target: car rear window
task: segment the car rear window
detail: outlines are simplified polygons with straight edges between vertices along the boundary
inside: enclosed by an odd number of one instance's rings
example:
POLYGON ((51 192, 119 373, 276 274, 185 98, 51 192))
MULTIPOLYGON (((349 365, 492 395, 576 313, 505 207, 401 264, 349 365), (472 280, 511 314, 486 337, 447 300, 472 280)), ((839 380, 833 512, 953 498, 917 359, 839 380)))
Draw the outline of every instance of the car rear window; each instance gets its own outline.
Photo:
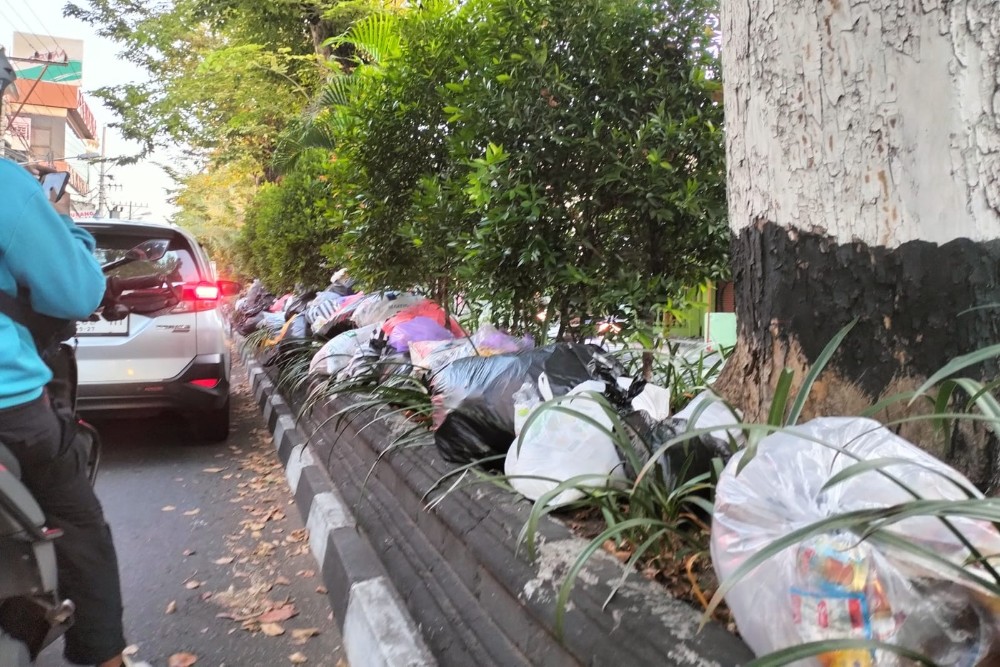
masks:
MULTIPOLYGON (((198 266, 191 249, 183 237, 173 236, 165 256, 156 262, 136 261, 113 270, 108 275, 120 277, 131 277, 157 274, 168 276, 173 283, 195 283, 201 280, 198 266)), ((116 234, 111 232, 92 231, 96 241, 95 257, 102 265, 123 257, 128 250, 147 240, 164 237, 116 234)))

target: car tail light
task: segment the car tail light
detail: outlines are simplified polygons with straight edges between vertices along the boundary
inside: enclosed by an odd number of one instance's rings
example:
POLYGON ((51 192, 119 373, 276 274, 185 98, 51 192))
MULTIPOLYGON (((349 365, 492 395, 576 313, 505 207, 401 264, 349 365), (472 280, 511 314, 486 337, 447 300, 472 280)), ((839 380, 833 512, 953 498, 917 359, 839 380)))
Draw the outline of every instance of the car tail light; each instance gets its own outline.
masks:
POLYGON ((171 313, 202 312, 212 310, 217 307, 220 294, 220 288, 216 283, 202 282, 193 284, 186 284, 182 286, 180 303, 172 309, 171 313))
POLYGON ((220 380, 216 378, 206 378, 202 379, 198 379, 190 381, 189 383, 196 386, 204 388, 212 389, 218 386, 220 380))

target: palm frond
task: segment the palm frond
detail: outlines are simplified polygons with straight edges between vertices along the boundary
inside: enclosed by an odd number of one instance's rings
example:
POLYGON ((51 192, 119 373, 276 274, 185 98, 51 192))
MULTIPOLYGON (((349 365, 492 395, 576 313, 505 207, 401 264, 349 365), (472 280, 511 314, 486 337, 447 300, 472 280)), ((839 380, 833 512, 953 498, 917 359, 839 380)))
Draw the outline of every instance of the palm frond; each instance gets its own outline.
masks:
POLYGON ((398 30, 398 22, 394 14, 386 12, 380 12, 372 14, 353 24, 345 34, 328 40, 327 44, 333 46, 352 45, 366 62, 383 63, 393 58, 398 57, 402 49, 402 40, 398 30))

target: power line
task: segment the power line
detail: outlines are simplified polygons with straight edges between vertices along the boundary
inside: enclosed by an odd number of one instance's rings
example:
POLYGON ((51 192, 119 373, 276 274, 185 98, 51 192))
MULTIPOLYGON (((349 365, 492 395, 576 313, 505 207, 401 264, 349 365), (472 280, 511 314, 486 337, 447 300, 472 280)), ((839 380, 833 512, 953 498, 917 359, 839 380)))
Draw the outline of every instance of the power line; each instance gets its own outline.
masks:
POLYGON ((30 3, 25 0, 24 4, 27 9, 32 16, 38 21, 38 23, 42 28, 43 32, 54 44, 58 43, 56 39, 48 29, 44 22, 37 14, 33 9, 30 3))
MULTIPOLYGON (((56 41, 49 30, 48 32, 46 25, 33 9, 28 2, 23 2, 24 6, 34 18, 37 22, 38 26, 41 27, 41 32, 35 34, 40 37, 46 35, 54 44, 56 41)), ((13 0, 5 0, 13 6, 13 0)), ((35 28, 32 26, 28 27, 34 32, 35 28)), ((25 21, 26 25, 31 22, 25 21)))
POLYGON ((1 8, 0 11, 0 17, 4 17, 3 18, 8 24, 12 26, 18 23, 10 19, 9 15, 5 13, 1 8))
MULTIPOLYGON (((5 12, 4 17, 12 26, 19 24, 25 27, 25 29, 30 29, 28 22, 24 18, 14 7, 9 0, 4 0, 9 9, 18 20, 13 22, 5 12)), ((44 48, 39 48, 39 45, 33 41, 28 33, 22 33, 30 48, 34 49, 39 52, 44 51, 44 48)))
MULTIPOLYGON (((21 24, 25 29, 34 32, 35 29, 27 19, 18 11, 10 0, 4 0, 10 10, 18 20, 17 23, 21 24)), ((41 45, 32 38, 41 36, 41 34, 32 35, 27 32, 22 32, 22 35, 30 47, 40 53, 44 53, 48 50, 43 44, 41 45)), ((42 30, 45 31, 45 27, 42 23, 42 30)), ((50 34, 48 39, 53 39, 50 34)), ((36 15, 34 17, 40 21, 36 15)), ((12 26, 15 23, 11 22, 12 26)))

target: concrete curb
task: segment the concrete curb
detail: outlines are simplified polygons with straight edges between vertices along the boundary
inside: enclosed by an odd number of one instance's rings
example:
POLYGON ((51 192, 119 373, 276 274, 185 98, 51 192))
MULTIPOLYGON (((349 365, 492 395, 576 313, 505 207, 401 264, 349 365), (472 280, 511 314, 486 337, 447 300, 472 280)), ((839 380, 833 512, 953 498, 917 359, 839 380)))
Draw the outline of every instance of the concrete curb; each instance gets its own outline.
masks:
POLYGON ((272 434, 278 456, 285 468, 289 487, 309 532, 310 548, 320 568, 334 615, 342 631, 345 652, 351 667, 429 667, 436 664, 417 625, 412 618, 370 543, 360 531, 354 515, 324 468, 317 464, 315 452, 298 426, 293 413, 264 370, 250 354, 244 352, 243 357, 252 394, 272 434))
POLYGON ((493 484, 460 484, 454 466, 442 460, 431 433, 418 433, 397 449, 398 440, 414 431, 412 424, 399 415, 356 406, 356 398, 340 396, 318 404, 297 423, 290 413, 306 400, 307 388, 279 396, 271 378, 277 375, 246 358, 254 396, 272 433, 302 516, 316 533, 310 545, 322 567, 334 612, 343 627, 349 657, 354 665, 440 665, 444 667, 622 666, 736 667, 752 660, 750 649, 716 622, 700 628, 700 612, 684 602, 665 595, 661 586, 634 573, 624 573, 618 559, 598 548, 579 572, 560 625, 556 600, 567 573, 587 543, 563 523, 546 516, 537 525, 537 555, 529 556, 517 537, 529 517, 531 503, 493 484), (448 493, 438 487, 448 479, 448 493))

